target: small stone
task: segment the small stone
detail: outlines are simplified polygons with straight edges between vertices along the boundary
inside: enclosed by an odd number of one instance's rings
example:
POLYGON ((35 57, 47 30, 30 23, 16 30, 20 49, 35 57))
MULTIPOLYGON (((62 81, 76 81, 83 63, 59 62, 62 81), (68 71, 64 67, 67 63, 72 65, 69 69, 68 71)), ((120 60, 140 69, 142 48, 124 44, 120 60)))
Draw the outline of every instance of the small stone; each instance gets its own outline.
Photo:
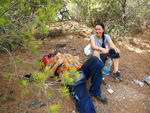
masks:
POLYGON ((64 102, 63 101, 63 99, 61 98, 59 98, 60 103, 64 102))
POLYGON ((15 101, 15 98, 11 97, 9 97, 9 100, 14 101, 15 101))
POLYGON ((72 47, 71 50, 74 51, 77 49, 74 47, 72 47))
POLYGON ((62 47, 66 46, 67 43, 65 42, 58 42, 56 45, 56 47, 62 47))
POLYGON ((30 107, 30 106, 38 104, 40 102, 36 99, 34 99, 29 103, 28 107, 30 107))
POLYGON ((8 90, 7 93, 8 94, 12 94, 14 92, 12 90, 8 90))
POLYGON ((29 103, 27 102, 29 101, 25 101, 25 104, 29 103))
POLYGON ((70 113, 76 113, 76 111, 74 110, 70 113))
POLYGON ((98 106, 96 108, 97 112, 98 111, 106 113, 106 110, 105 109, 98 106))
POLYGON ((123 112, 126 110, 122 109, 120 110, 123 112))
POLYGON ((42 102, 39 107, 40 108, 44 106, 46 106, 46 104, 42 102))

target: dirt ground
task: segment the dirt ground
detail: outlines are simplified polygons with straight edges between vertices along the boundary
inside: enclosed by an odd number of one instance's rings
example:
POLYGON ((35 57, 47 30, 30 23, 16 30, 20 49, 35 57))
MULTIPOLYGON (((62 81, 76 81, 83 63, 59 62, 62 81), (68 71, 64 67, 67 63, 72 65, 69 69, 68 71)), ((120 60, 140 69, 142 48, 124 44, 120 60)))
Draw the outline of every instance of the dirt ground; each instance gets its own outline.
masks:
MULTIPOLYGON (((121 50, 121 54, 119 69, 124 80, 121 82, 117 80, 110 74, 109 76, 103 75, 105 79, 106 84, 101 84, 101 89, 108 99, 108 104, 105 105, 99 102, 96 98, 92 97, 93 102, 97 113, 150 113, 150 86, 144 81, 143 76, 150 76, 150 32, 143 30, 142 33, 138 33, 133 37, 125 37, 126 41, 115 39, 112 38, 117 47, 121 50), (134 82, 134 80, 139 80, 145 84, 142 88, 134 82), (111 88, 114 92, 110 94, 107 90, 107 88, 111 88)), ((41 112, 47 113, 47 106, 44 106, 40 108, 25 108, 26 104, 22 106, 16 106, 16 103, 21 102, 27 101, 28 104, 32 99, 37 99, 41 102, 45 102, 48 105, 52 105, 58 101, 60 102, 61 108, 59 109, 59 113, 78 113, 75 106, 75 102, 70 95, 69 99, 61 98, 58 89, 62 87, 59 82, 54 85, 49 85, 49 90, 52 94, 50 102, 46 102, 46 98, 43 93, 33 86, 35 82, 29 82, 28 87, 32 93, 21 97, 21 92, 23 88, 17 85, 18 78, 16 75, 14 65, 13 67, 9 65, 9 62, 13 60, 9 57, 7 53, 1 53, 0 56, 0 94, 3 93, 3 96, 0 97, 0 101, 4 96, 12 97, 16 99, 13 101, 9 100, 5 102, 0 104, 0 113, 27 113, 31 112, 38 113, 43 113, 41 112), (3 77, 3 73, 6 69, 10 71, 15 75, 10 79, 6 79, 3 77), (8 89, 14 92, 11 94, 7 94, 8 89), (7 110, 5 110, 9 107, 7 106, 12 106, 7 110)), ((38 50, 41 56, 47 53, 50 49, 54 47, 58 44, 62 44, 63 47, 58 47, 62 53, 68 53, 79 56, 82 63, 84 63, 89 57, 84 54, 84 47, 91 42, 89 42, 89 36, 94 33, 92 28, 87 27, 74 21, 67 21, 63 22, 58 22, 54 24, 50 25, 52 29, 62 29, 63 35, 59 37, 53 38, 49 37, 44 39, 41 44, 38 45, 38 50)), ((22 52, 22 54, 15 57, 16 58, 23 59, 24 63, 29 65, 34 58, 30 57, 31 53, 26 50, 16 50, 22 52)), ((29 73, 22 69, 17 71, 18 76, 24 75, 29 73)), ((90 86, 90 80, 88 80, 86 84, 88 90, 90 86)), ((47 82, 51 83, 54 81, 51 79, 47 82)), ((13 56, 15 52, 12 52, 13 56)), ((113 71, 113 65, 111 71, 113 71)))

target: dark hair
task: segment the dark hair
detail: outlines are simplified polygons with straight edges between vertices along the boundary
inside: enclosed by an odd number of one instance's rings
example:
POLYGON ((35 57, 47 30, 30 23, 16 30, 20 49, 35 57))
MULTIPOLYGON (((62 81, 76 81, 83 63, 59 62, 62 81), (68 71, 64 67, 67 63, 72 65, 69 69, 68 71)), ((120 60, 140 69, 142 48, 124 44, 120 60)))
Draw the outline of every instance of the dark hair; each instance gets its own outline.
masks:
POLYGON ((51 55, 56 55, 57 53, 61 53, 57 48, 54 53, 54 54, 51 53, 47 56, 50 58, 53 56, 51 55))
MULTIPOLYGON (((102 41, 103 39, 102 43, 102 47, 105 48, 105 44, 104 43, 105 38, 104 33, 105 31, 104 32, 102 34, 102 41)), ((100 23, 96 24, 96 26, 99 25, 105 30, 105 29, 105 27, 103 23, 100 23)))

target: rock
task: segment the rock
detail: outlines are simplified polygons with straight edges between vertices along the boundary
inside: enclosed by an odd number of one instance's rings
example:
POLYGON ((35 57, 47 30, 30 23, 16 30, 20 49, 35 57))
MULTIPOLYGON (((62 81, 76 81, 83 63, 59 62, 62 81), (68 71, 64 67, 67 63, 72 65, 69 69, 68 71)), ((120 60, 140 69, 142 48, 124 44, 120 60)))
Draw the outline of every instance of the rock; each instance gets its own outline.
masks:
POLYGON ((77 49, 74 47, 72 47, 71 50, 74 51, 77 49))
POLYGON ((87 35, 81 34, 80 35, 80 36, 85 38, 86 36, 87 35))
POLYGON ((25 104, 29 103, 27 102, 29 101, 25 101, 25 104))
POLYGON ((72 111, 70 112, 72 113, 76 113, 76 111, 74 110, 72 111))
POLYGON ((63 47, 67 45, 67 42, 58 42, 56 45, 56 47, 63 47))
POLYGON ((47 105, 43 102, 42 102, 39 107, 40 108, 44 106, 45 106, 47 105))
POLYGON ((17 106, 23 106, 24 104, 20 102, 16 103, 17 106))
POLYGON ((8 94, 12 94, 14 92, 12 90, 8 90, 7 93, 8 94))
POLYGON ((33 99, 29 104, 28 107, 32 107, 30 106, 35 105, 39 104, 39 101, 37 99, 33 99))
POLYGON ((132 45, 137 47, 139 45, 136 40, 137 39, 130 39, 129 42, 130 40, 130 44, 132 44, 132 45))
POLYGON ((15 101, 15 98, 11 97, 9 97, 9 100, 14 101, 15 101))
POLYGON ((106 113, 106 110, 105 109, 98 106, 96 108, 97 112, 98 111, 106 113))

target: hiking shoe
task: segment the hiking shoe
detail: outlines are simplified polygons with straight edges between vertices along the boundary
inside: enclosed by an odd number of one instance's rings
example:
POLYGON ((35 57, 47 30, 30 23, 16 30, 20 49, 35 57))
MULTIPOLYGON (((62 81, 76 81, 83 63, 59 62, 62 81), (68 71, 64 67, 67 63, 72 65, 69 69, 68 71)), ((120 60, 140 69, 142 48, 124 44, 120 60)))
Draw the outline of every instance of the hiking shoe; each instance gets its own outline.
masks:
POLYGON ((105 96, 106 95, 102 94, 98 96, 95 96, 97 100, 98 100, 104 104, 107 104, 108 100, 105 96))
POLYGON ((115 74, 113 71, 112 75, 118 80, 122 80, 122 78, 120 74, 120 71, 117 71, 115 74))

